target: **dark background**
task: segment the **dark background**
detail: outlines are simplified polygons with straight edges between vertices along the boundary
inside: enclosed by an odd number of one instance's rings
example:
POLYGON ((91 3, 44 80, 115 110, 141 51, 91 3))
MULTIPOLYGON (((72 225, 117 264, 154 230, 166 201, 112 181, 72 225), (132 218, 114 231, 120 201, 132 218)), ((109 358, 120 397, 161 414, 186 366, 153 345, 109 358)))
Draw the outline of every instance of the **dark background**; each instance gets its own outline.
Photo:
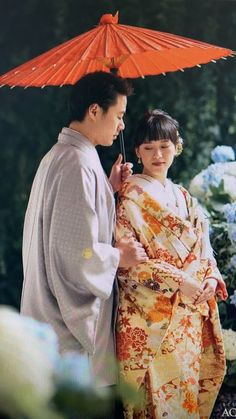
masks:
MULTIPOLYGON (((145 27, 188 37, 236 50, 236 0, 150 0, 146 2, 142 0, 85 0, 7 0, 0 0, 0 74, 95 26, 99 21, 102 14, 120 12, 119 23, 145 27)), ((0 303, 19 307, 22 279, 21 249, 23 220, 33 178, 39 162, 46 151, 53 145, 62 126, 67 124, 67 97, 71 87, 48 87, 44 89, 28 88, 30 89, 3 87, 0 91, 0 138, 1 142, 0 165, 1 188, 0 193, 0 303)), ((179 121, 181 134, 185 141, 184 153, 177 159, 170 174, 173 179, 187 186, 190 179, 200 170, 206 167, 210 160, 210 151, 216 144, 236 145, 236 58, 230 58, 226 61, 222 60, 183 72, 169 73, 165 76, 154 76, 133 80, 135 93, 129 100, 126 123, 125 137, 128 159, 135 163, 135 171, 137 166, 131 143, 132 131, 138 116, 148 108, 162 108, 179 121)), ((119 151, 118 142, 112 148, 98 150, 107 173, 119 151)))

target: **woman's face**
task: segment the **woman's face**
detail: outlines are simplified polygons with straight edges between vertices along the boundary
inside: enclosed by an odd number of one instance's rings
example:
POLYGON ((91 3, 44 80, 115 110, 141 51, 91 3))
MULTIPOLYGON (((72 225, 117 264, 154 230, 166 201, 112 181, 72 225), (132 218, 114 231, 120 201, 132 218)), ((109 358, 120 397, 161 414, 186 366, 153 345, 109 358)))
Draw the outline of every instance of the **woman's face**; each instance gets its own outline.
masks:
POLYGON ((149 175, 153 177, 159 178, 162 180, 166 178, 168 170, 172 164, 176 154, 176 150, 175 146, 171 140, 167 139, 153 141, 140 145, 137 149, 136 147, 136 152, 137 156, 141 158, 143 166, 143 173, 149 175))

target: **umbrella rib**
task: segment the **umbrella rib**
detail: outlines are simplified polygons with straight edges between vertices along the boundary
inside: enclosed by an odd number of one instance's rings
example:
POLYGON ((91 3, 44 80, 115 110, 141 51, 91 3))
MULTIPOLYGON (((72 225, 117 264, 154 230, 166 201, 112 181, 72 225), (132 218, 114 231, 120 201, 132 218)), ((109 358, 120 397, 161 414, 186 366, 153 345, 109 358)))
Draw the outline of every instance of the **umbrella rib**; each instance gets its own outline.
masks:
POLYGON ((136 69, 139 73, 139 74, 143 79, 144 77, 144 75, 137 63, 135 62, 135 58, 134 58, 135 56, 130 55, 129 58, 132 62, 136 69))

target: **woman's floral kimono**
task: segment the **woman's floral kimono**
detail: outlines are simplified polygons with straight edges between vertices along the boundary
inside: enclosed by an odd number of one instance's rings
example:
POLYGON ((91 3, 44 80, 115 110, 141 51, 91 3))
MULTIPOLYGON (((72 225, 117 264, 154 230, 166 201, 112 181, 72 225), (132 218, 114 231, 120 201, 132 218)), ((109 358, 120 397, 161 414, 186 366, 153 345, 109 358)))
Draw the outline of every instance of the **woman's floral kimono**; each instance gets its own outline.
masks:
POLYGON ((127 404, 125 410, 125 418, 153 418, 186 419, 209 418, 225 373, 225 358, 217 305, 214 297, 206 303, 195 306, 184 296, 179 293, 180 282, 190 276, 201 282, 208 277, 214 277, 218 280, 217 293, 222 299, 227 297, 225 286, 211 253, 206 257, 205 231, 206 223, 195 200, 182 187, 172 184, 184 200, 189 218, 185 220, 161 205, 155 195, 155 180, 146 175, 134 175, 126 181, 119 195, 117 214, 117 240, 131 232, 134 238, 142 243, 150 260, 127 270, 120 269, 118 274, 120 293, 120 299, 117 322, 117 352, 121 378, 130 383, 137 389, 142 389, 146 400, 139 409, 127 404))

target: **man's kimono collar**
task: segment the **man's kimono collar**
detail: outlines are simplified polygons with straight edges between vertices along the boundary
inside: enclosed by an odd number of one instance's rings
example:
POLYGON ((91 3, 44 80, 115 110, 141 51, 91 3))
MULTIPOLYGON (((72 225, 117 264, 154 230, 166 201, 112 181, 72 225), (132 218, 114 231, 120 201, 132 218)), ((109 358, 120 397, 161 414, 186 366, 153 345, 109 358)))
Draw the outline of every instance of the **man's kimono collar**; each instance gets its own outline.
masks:
POLYGON ((91 154, 91 156, 97 156, 98 159, 98 154, 94 145, 84 136, 79 132, 71 129, 71 128, 64 127, 58 137, 58 142, 61 143, 70 145, 74 146, 87 153, 91 154))

